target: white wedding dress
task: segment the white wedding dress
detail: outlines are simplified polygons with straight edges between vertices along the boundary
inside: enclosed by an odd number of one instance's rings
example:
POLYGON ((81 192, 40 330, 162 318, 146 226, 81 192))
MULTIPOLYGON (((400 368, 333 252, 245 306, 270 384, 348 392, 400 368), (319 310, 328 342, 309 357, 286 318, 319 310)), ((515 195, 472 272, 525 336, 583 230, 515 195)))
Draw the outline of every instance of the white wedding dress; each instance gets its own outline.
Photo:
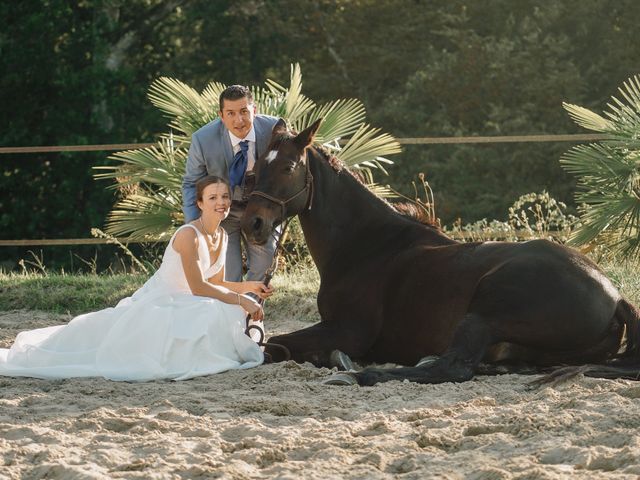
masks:
MULTIPOLYGON (((160 268, 138 291, 118 303, 116 307, 77 316, 67 324, 21 332, 10 349, 0 349, 0 376, 22 376, 49 379, 99 376, 118 381, 147 381, 159 379, 183 380, 233 369, 255 367, 263 362, 263 353, 257 344, 244 334, 245 311, 240 307, 206 297, 195 296, 191 293, 182 267, 180 255, 172 247, 174 235, 167 246, 160 268)), ((185 225, 179 228, 194 228, 199 236, 199 266, 205 278, 210 278, 223 267, 228 237, 223 233, 222 244, 218 260, 211 266, 209 251, 202 235, 193 225, 185 225)))

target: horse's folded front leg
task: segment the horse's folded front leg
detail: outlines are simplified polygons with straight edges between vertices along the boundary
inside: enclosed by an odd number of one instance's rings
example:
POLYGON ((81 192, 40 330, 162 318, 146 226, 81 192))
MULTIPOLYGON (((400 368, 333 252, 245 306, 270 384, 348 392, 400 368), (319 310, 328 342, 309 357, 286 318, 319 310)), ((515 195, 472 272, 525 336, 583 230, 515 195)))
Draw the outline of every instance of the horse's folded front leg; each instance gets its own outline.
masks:
POLYGON ((309 362, 319 367, 336 367, 349 370, 349 357, 357 358, 362 356, 369 346, 364 344, 360 336, 341 328, 320 323, 301 330, 287 334, 275 336, 269 339, 266 345, 265 350, 275 362, 286 360, 286 351, 290 352, 290 358, 299 363, 309 362))
POLYGON ((473 378, 476 368, 483 357, 488 347, 493 341, 489 325, 481 316, 474 314, 467 314, 456 330, 452 344, 442 356, 432 361, 421 362, 415 367, 407 367, 390 369, 368 368, 353 374, 358 384, 365 386, 370 386, 377 383, 395 380, 407 380, 419 383, 463 382, 473 378))

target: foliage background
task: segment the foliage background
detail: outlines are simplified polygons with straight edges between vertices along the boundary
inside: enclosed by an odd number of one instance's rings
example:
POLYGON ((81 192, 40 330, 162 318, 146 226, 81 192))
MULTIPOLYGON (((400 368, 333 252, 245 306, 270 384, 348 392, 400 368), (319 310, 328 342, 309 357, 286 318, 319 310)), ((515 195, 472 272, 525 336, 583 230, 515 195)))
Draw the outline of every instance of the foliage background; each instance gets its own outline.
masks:
MULTIPOLYGON (((600 111, 620 83, 640 70, 640 3, 633 0, 518 0, 446 0, 313 0, 303 3, 292 0, 88 0, 73 2, 61 0, 29 0, 0 3, 0 103, 4 114, 0 118, 0 146, 19 146, 151 142, 167 123, 145 97, 149 84, 160 75, 175 77, 200 90, 212 80, 228 83, 260 84, 267 78, 286 83, 291 62, 300 62, 304 76, 304 93, 319 103, 341 97, 355 97, 364 101, 371 123, 398 137, 575 133, 579 131, 560 106, 563 101, 600 111)), ((543 190, 572 207, 575 180, 559 167, 558 158, 572 145, 563 143, 451 146, 407 146, 391 169, 388 184, 411 195, 410 181, 418 171, 425 171, 436 196, 437 212, 445 224, 460 218, 467 223, 486 217, 505 220, 508 208, 521 194, 543 190)), ((115 198, 92 178, 92 166, 106 164, 108 152, 1 155, 0 238, 54 238, 87 237, 91 227, 101 227, 115 198)), ((22 249, 0 248, 0 261, 10 268, 23 253, 22 249)), ((69 254, 51 247, 53 258, 69 254)))

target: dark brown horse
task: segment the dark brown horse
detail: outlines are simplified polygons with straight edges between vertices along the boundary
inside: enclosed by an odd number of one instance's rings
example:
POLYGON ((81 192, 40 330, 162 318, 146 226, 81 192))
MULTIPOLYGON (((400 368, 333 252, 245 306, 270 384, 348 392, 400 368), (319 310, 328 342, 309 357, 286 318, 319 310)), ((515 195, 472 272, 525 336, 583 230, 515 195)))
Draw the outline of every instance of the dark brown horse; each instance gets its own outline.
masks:
MULTIPOLYGON (((241 225, 249 240, 261 244, 284 219, 298 214, 311 255, 319 271, 321 283, 317 301, 322 322, 305 329, 271 338, 272 342, 286 346, 296 362, 310 361, 318 366, 331 366, 331 354, 336 350, 366 361, 413 365, 425 356, 439 356, 436 360, 424 362, 419 366, 390 369, 369 368, 349 375, 363 386, 400 378, 423 383, 458 382, 472 378, 480 362, 522 364, 538 366, 598 364, 580 371, 597 376, 636 378, 640 370, 640 312, 624 298, 593 262, 573 249, 541 239, 520 243, 496 242, 459 243, 433 228, 402 215, 370 192, 356 178, 322 150, 311 145, 319 121, 296 136, 290 133, 282 120, 274 128, 270 151, 257 163, 257 182, 241 225)), ((277 361, 281 351, 267 346, 267 350, 277 361)))

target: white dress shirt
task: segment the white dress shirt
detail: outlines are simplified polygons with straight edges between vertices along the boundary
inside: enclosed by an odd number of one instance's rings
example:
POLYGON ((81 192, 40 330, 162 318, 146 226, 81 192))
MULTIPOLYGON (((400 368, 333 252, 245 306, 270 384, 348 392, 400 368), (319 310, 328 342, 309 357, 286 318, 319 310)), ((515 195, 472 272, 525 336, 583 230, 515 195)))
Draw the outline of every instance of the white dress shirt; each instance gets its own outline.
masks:
POLYGON ((256 155, 256 136, 254 127, 252 125, 251 129, 247 135, 243 140, 239 138, 229 131, 229 136, 231 141, 234 157, 241 148, 239 142, 246 140, 249 142, 247 156, 248 154, 248 162, 246 171, 252 171, 254 167, 255 163, 256 155))

